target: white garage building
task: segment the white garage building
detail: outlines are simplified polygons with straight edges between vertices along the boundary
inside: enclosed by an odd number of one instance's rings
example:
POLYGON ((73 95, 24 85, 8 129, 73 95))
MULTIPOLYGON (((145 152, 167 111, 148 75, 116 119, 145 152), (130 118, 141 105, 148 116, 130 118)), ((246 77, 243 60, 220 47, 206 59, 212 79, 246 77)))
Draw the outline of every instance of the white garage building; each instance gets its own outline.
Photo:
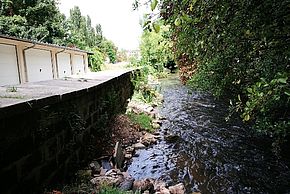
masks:
POLYGON ((0 35, 0 86, 9 85, 15 85, 27 82, 34 82, 55 79, 67 77, 73 75, 81 75, 86 73, 89 71, 88 66, 88 53, 89 52, 73 48, 65 47, 23 39, 2 35, 0 35))

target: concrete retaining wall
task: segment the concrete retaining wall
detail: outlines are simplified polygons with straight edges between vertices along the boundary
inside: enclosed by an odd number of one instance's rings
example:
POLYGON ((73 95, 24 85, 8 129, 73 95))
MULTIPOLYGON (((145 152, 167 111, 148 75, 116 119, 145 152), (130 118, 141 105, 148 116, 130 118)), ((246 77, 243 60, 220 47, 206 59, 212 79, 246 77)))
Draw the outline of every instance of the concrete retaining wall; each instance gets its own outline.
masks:
MULTIPOLYGON (((69 175, 79 166, 85 164, 90 159, 98 155, 98 150, 96 150, 96 141, 106 133, 103 131, 113 114, 124 111, 128 100, 133 95, 133 86, 131 82, 131 72, 125 73, 97 84, 90 84, 90 87, 79 87, 79 89, 59 95, 60 94, 43 97, 36 100, 24 101, 0 108, 0 161, 1 193, 31 193, 40 191, 52 182, 62 181, 69 175)), ((77 85, 80 82, 85 80, 76 80, 77 85)), ((51 80, 49 85, 54 81, 58 80, 51 80)))

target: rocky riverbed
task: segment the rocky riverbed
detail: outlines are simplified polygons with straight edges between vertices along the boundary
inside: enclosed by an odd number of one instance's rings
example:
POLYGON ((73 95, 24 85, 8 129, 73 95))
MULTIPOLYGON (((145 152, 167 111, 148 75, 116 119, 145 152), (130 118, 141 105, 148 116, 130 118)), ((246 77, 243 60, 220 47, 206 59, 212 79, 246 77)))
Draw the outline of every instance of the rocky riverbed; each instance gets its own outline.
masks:
POLYGON ((145 193, 152 194, 150 193, 169 194, 183 194, 185 191, 183 183, 169 186, 163 181, 150 178, 136 180, 130 176, 130 174, 126 171, 127 167, 130 163, 132 158, 138 157, 137 150, 141 149, 145 149, 155 143, 161 138, 158 131, 164 119, 160 117, 156 107, 141 103, 131 102, 128 107, 129 110, 137 114, 144 113, 152 117, 153 118, 152 125, 156 132, 152 133, 149 133, 145 131, 138 126, 130 122, 126 115, 119 115, 116 119, 112 127, 113 137, 116 143, 112 153, 112 157, 108 158, 100 158, 90 164, 90 171, 93 177, 90 181, 95 189, 98 190, 104 185, 115 187, 123 191, 130 191, 132 193, 145 193))
MULTIPOLYGON (((77 192, 86 193, 100 193, 103 186, 117 188, 120 192, 125 191, 129 193, 139 193, 150 194, 154 193, 165 194, 181 194, 185 193, 185 189, 183 183, 181 183, 174 185, 168 185, 163 181, 156 179, 149 178, 136 180, 127 172, 127 168, 130 164, 133 158, 138 157, 137 150, 144 149, 156 143, 161 138, 158 131, 165 119, 160 116, 157 108, 157 104, 148 104, 139 102, 132 100, 134 101, 129 102, 128 111, 137 114, 145 114, 151 117, 152 119, 151 125, 155 132, 150 133, 141 128, 138 124, 132 122, 126 114, 118 115, 116 116, 109 127, 112 135, 108 140, 100 140, 98 144, 102 145, 101 150, 102 156, 92 161, 87 168, 80 170, 76 173, 76 177, 77 183, 64 187, 61 192, 59 191, 53 191, 52 193, 58 194, 63 193, 73 193, 77 192)), ((170 139, 174 142, 174 136, 170 139)))

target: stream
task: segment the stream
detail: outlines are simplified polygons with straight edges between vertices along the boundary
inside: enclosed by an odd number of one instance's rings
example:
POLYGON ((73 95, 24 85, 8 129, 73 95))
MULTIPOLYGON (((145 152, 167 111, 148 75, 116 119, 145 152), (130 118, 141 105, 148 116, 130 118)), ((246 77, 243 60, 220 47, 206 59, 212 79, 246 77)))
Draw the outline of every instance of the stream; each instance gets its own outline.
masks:
POLYGON ((199 192, 203 194, 210 193, 290 193, 290 170, 287 165, 286 161, 280 160, 271 152, 271 147, 265 145, 266 140, 260 137, 254 137, 250 134, 248 129, 237 119, 236 121, 226 122, 225 118, 227 114, 227 104, 216 100, 211 96, 207 94, 193 91, 187 87, 180 84, 177 78, 173 76, 161 83, 161 92, 164 97, 164 102, 160 110, 160 115, 166 118, 160 130, 161 139, 157 143, 145 149, 137 151, 138 157, 133 157, 133 160, 127 171, 136 179, 152 178, 164 180, 168 185, 173 185, 181 182, 185 184, 186 193, 199 192), (168 141, 168 136, 174 137, 174 141, 168 141))

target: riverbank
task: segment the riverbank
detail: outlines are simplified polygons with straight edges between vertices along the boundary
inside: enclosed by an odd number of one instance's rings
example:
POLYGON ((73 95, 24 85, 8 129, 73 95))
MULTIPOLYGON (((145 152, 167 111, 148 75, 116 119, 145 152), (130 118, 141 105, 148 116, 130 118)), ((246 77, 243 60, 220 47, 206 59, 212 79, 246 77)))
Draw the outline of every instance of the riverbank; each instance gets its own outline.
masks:
MULTIPOLYGON (((122 193, 120 190, 123 181, 125 186, 134 188, 134 183, 142 190, 152 188, 158 189, 159 181, 164 191, 157 190, 157 193, 170 193, 168 185, 177 185, 177 187, 184 188, 181 192, 188 193, 289 193, 290 171, 287 162, 276 157, 271 151, 269 147, 259 143, 264 141, 263 137, 252 136, 247 128, 240 122, 226 122, 225 117, 227 110, 227 104, 216 100, 211 95, 193 90, 180 84, 176 77, 169 77, 161 86, 160 90, 164 97, 164 101, 160 107, 158 107, 161 121, 160 126, 156 133, 148 134, 156 136, 157 141, 146 147, 146 145, 141 145, 141 149, 127 149, 124 145, 123 149, 128 158, 132 157, 131 159, 127 159, 128 169, 111 170, 102 177, 99 173, 95 178, 96 183, 100 180, 114 180, 111 185, 120 188, 111 192, 108 191, 113 187, 104 187, 96 193, 122 193), (131 178, 135 179, 133 182, 131 178)), ((128 127, 121 124, 125 120, 122 116, 121 123, 115 122, 116 130, 122 133, 115 133, 116 141, 121 141, 123 133, 126 140, 126 133, 123 129, 128 127)), ((136 143, 142 143, 141 141, 146 132, 136 128, 136 132, 140 134, 139 139, 136 138, 136 143)), ((150 113, 155 112, 156 106, 151 103, 151 107, 141 106, 150 113)), ((96 185, 91 184, 92 176, 90 174, 87 184, 94 185, 90 188, 96 189, 96 185)), ((100 163, 105 165, 107 159, 102 163, 103 158, 99 158, 100 163)), ((104 140, 102 145, 107 145, 109 141, 104 140)), ((112 143, 109 150, 115 147, 114 143, 112 143)), ((133 126, 135 125, 129 122, 128 126, 133 126)), ((76 185, 80 187, 81 183, 76 185)), ((86 193, 95 193, 89 191, 86 193)), ((135 142, 131 142, 133 146, 135 142)), ((111 151, 110 154, 115 153, 111 151)))
POLYGON ((160 180, 155 180, 151 178, 141 179, 136 180, 126 171, 133 158, 138 158, 137 150, 145 149, 157 143, 157 141, 161 138, 158 131, 164 120, 165 119, 159 116, 158 106, 163 102, 162 95, 155 93, 153 103, 145 103, 139 100, 137 95, 129 102, 126 114, 117 115, 110 123, 110 124, 106 130, 110 130, 108 137, 99 138, 97 143, 98 147, 93 149, 98 151, 100 157, 95 159, 85 168, 78 171, 72 183, 62 188, 49 193, 109 193, 122 193, 127 190, 130 193, 141 193, 180 194, 185 192, 183 183, 181 183, 168 187, 166 183, 160 180))

